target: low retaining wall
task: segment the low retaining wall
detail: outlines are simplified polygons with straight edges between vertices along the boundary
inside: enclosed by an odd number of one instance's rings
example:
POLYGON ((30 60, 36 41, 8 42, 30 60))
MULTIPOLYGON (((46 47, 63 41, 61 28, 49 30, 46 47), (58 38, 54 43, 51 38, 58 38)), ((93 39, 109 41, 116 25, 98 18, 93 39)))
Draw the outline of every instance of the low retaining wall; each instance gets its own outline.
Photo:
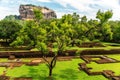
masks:
MULTIPOLYGON (((34 51, 26 51, 24 52, 0 52, 0 58, 7 58, 11 55, 13 55, 17 58, 31 57, 42 57, 42 55, 40 51, 32 52, 34 51)), ((49 54, 46 56, 53 56, 55 54, 49 54)))
MULTIPOLYGON (((14 52, 0 52, 0 58, 8 58, 12 55, 13 55, 17 58, 29 58, 32 57, 30 58, 37 57, 35 58, 39 57, 42 57, 44 55, 39 51, 30 51, 20 52, 16 52, 12 51, 14 52)), ((62 53, 57 55, 62 56, 75 56, 76 50, 69 50, 65 51, 62 53)), ((55 55, 54 54, 53 52, 49 52, 49 54, 45 55, 50 57, 55 55)))
POLYGON ((95 50, 85 50, 80 53, 80 55, 98 55, 111 54, 120 54, 120 49, 115 49, 107 50, 101 49, 97 49, 95 50))
POLYGON ((82 44, 77 46, 80 47, 86 47, 84 48, 89 47, 106 47, 104 45, 99 42, 82 42, 84 43, 80 43, 82 44))
MULTIPOLYGON (((16 52, 12 51, 14 52, 0 52, 0 58, 7 58, 11 55, 13 55, 17 58, 25 58, 23 57, 27 58, 28 56, 28 58, 33 57, 31 58, 36 57, 42 57, 43 56, 41 52, 39 51, 30 51, 20 52, 16 52)), ((108 54, 106 55, 111 54, 120 54, 120 49, 115 49, 107 50, 101 49, 97 49, 95 50, 86 50, 80 51, 80 53, 78 54, 83 55, 103 55, 108 54)), ((76 54, 77 50, 67 50, 62 53, 58 54, 58 56, 76 56, 76 54)), ((55 55, 54 54, 53 52, 49 52, 49 54, 45 55, 50 57, 55 55)))

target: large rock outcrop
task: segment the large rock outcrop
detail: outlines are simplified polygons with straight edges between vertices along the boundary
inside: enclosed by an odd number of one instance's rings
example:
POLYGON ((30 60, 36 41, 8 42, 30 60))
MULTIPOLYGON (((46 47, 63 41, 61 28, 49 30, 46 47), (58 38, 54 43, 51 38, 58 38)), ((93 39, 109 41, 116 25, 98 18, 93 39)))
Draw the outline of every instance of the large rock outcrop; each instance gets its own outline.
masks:
POLYGON ((20 5, 19 10, 20 14, 20 18, 23 20, 29 20, 34 19, 34 11, 32 11, 36 8, 40 9, 43 14, 45 19, 56 18, 57 17, 55 12, 52 10, 46 7, 37 6, 29 4, 27 5, 20 5))

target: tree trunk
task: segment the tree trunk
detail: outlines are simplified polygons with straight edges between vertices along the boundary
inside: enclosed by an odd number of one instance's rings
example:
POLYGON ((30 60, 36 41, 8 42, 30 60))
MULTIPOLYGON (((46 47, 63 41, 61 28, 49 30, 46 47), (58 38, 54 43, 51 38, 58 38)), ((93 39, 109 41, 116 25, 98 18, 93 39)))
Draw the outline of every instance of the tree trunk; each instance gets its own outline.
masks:
POLYGON ((53 68, 55 67, 57 58, 57 54, 56 57, 55 55, 49 65, 49 77, 53 76, 52 75, 53 68))
POLYGON ((54 68, 49 68, 49 77, 53 76, 52 75, 52 69, 54 68))
POLYGON ((74 41, 74 39, 72 43, 71 42, 72 46, 73 48, 75 43, 74 41))

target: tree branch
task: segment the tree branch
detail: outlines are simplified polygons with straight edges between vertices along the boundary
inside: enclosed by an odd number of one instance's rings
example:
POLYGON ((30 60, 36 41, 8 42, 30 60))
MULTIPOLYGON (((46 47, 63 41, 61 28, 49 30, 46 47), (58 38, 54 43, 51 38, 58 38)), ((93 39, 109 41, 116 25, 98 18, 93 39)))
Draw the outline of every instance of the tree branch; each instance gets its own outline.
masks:
POLYGON ((48 60, 47 60, 45 56, 41 57, 44 59, 44 62, 45 60, 50 67, 50 64, 48 60))

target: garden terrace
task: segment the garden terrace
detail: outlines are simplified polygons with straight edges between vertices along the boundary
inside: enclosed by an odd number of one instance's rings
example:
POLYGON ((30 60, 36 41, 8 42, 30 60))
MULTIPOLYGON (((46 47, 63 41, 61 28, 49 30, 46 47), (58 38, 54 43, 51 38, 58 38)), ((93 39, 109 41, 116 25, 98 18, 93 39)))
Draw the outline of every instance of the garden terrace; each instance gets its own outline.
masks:
POLYGON ((109 63, 113 63, 120 62, 120 61, 117 60, 103 55, 81 55, 81 57, 84 61, 88 63, 93 62, 95 62, 99 64, 109 63))
MULTIPOLYGON (((63 53, 57 55, 60 56, 69 56, 84 55, 105 55, 108 54, 106 55, 111 54, 119 54, 120 52, 120 51, 119 47, 112 48, 114 47, 106 48, 101 47, 99 48, 80 48, 76 47, 78 48, 70 48, 70 50, 63 51, 63 53)), ((7 58, 11 56, 12 55, 13 55, 17 58, 29 58, 38 57, 42 57, 43 56, 40 51, 34 51, 26 50, 22 50, 20 51, 0 51, 0 58, 7 58)), ((49 56, 54 56, 54 53, 50 51, 49 54, 45 55, 48 56, 51 57, 49 56)))
POLYGON ((120 49, 107 49, 109 50, 105 49, 107 50, 103 49, 86 49, 88 50, 84 50, 79 54, 82 55, 102 55, 115 54, 120 54, 120 49))
MULTIPOLYGON (((11 56, 12 55, 13 55, 17 58, 31 58, 36 57, 34 58, 41 57, 44 55, 39 51, 30 51, 26 50, 24 51, 0 51, 0 58, 7 58, 11 56)), ((76 54, 75 55, 76 51, 77 50, 67 50, 62 53, 57 55, 62 56, 75 56, 76 54)), ((50 57, 55 55, 54 54, 53 52, 49 52, 49 54, 45 55, 50 57)))
MULTIPOLYGON (((53 78, 56 80, 71 80, 72 77, 72 80, 99 80, 97 79, 102 80, 107 80, 104 76, 100 75, 94 76, 90 76, 85 73, 86 72, 81 71, 81 72, 77 69, 78 65, 76 65, 80 62, 83 63, 84 61, 80 59, 71 59, 73 60, 63 61, 58 61, 56 66, 53 71, 53 78)), ((20 78, 31 78, 32 76, 32 80, 38 80, 36 79, 45 80, 51 80, 47 78, 48 72, 46 64, 42 63, 41 63, 37 66, 31 66, 23 65, 19 67, 15 67, 12 69, 8 69, 6 73, 6 76, 9 76, 12 80, 20 78)), ((0 67, 0 74, 3 74, 3 71, 6 69, 2 67, 0 67)), ((34 58, 32 59, 30 60, 38 60, 34 58)))
POLYGON ((114 54, 114 55, 112 58, 113 53, 112 55, 81 55, 81 59, 82 59, 86 62, 84 63, 79 63, 79 67, 80 65, 79 69, 84 71, 89 75, 95 75, 93 76, 98 75, 103 75, 107 78, 111 80, 120 80, 120 71, 119 73, 120 67, 119 69, 120 64, 120 60, 117 60, 118 56, 120 57, 120 55, 118 54, 114 54))

